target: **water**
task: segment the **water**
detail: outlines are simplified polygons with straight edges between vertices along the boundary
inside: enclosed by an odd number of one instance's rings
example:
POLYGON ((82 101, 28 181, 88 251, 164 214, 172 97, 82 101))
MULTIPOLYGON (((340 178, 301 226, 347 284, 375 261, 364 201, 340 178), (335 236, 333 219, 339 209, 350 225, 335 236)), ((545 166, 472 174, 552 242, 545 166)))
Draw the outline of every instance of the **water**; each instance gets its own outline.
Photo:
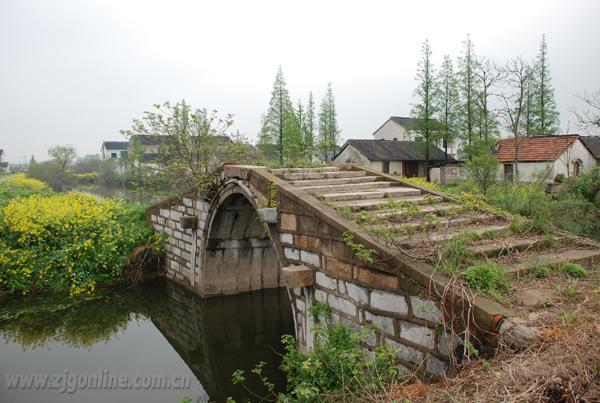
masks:
MULTIPOLYGON (((261 360, 267 363, 264 372, 280 389, 284 384, 284 376, 278 370, 282 348, 280 341, 281 335, 294 333, 291 312, 285 289, 269 290, 233 296, 202 300, 192 293, 170 282, 158 281, 133 291, 119 290, 105 291, 86 299, 47 297, 7 300, 0 305, 0 402, 176 402, 189 397, 193 401, 224 401, 229 395, 239 400, 246 398, 255 399, 242 387, 231 382, 231 374, 237 369, 249 370, 261 360), (48 374, 55 389, 33 387, 28 390, 8 389, 7 381, 16 381, 15 374, 48 374), (152 377, 183 388, 179 389, 143 389, 153 381, 152 377), (112 389, 95 389, 90 386, 111 382, 118 386, 119 377, 123 377, 123 387, 112 389)), ((265 392, 257 378, 249 378, 248 386, 253 392, 261 394, 265 392)))

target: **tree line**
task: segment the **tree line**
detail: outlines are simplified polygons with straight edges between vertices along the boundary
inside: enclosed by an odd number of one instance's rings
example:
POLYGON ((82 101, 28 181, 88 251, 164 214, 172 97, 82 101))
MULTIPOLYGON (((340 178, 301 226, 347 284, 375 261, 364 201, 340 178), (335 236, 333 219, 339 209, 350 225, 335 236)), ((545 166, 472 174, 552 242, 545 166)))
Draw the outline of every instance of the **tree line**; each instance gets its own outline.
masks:
MULTIPOLYGON (((435 68, 432 57, 432 50, 428 39, 423 42, 416 76, 417 86, 414 92, 415 101, 411 109, 414 130, 425 144, 427 165, 429 165, 429 150, 438 140, 442 140, 443 148, 447 159, 449 143, 459 142, 465 157, 469 159, 482 153, 488 154, 498 138, 502 128, 508 129, 514 138, 557 134, 559 130, 559 117, 550 72, 546 36, 542 36, 537 57, 530 61, 522 57, 516 57, 501 65, 488 57, 477 55, 472 38, 468 35, 462 46, 462 50, 455 62, 449 55, 445 55, 439 69, 435 68)), ((518 142, 516 142, 516 154, 518 159, 518 142)))
POLYGON ((317 156, 327 162, 333 157, 340 139, 340 129, 337 122, 337 114, 335 104, 335 100, 331 83, 328 84, 320 106, 318 116, 315 112, 315 104, 312 92, 309 92, 308 99, 304 104, 300 98, 297 103, 292 103, 281 66, 279 66, 267 111, 261 118, 261 127, 258 137, 258 147, 267 157, 278 161, 281 166, 286 162, 312 162, 317 156))

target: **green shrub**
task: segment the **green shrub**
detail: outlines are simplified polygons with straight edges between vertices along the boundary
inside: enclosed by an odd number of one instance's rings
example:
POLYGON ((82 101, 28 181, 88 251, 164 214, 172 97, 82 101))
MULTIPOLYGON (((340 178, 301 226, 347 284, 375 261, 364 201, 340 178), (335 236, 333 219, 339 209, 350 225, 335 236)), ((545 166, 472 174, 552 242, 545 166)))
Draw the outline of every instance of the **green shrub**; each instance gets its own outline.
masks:
MULTIPOLYGON (((276 395, 273 391, 273 384, 261 374, 264 363, 258 363, 252 371, 272 394, 268 399, 284 402, 308 402, 329 400, 331 396, 345 395, 349 401, 355 400, 350 396, 363 396, 378 392, 401 380, 397 364, 397 352, 388 346, 377 347, 373 355, 359 344, 365 337, 340 322, 334 323, 328 306, 317 302, 310 310, 316 322, 314 329, 316 341, 313 349, 309 352, 299 351, 295 337, 288 335, 283 336, 282 340, 285 350, 280 369, 287 374, 287 392, 276 395)), ((233 384, 243 384, 246 380, 245 371, 237 370, 232 375, 233 384)))
POLYGON ((567 262, 569 263, 565 263, 560 266, 560 270, 573 277, 579 278, 587 276, 587 270, 579 264, 573 263, 567 262))
POLYGON ((572 177, 567 179, 561 189, 560 195, 578 196, 586 200, 591 203, 593 203, 597 193, 600 191, 600 167, 595 167, 592 171, 584 173, 576 177, 572 177))
POLYGON ((32 290, 68 291, 72 295, 93 292, 97 283, 120 279, 122 268, 135 246, 158 239, 144 220, 144 207, 110 199, 99 200, 95 197, 79 193, 70 193, 47 196, 37 195, 11 200, 0 212, 0 289, 24 294, 32 290))
POLYGON ((496 292, 504 290, 508 288, 508 277, 504 268, 496 263, 489 262, 470 267, 461 273, 461 276, 466 283, 474 290, 484 292, 496 292))
POLYGON ((561 173, 559 173, 555 176, 554 181, 556 183, 563 183, 565 179, 565 175, 561 173))
POLYGON ((532 269, 532 273, 538 278, 547 278, 550 274, 550 270, 548 266, 542 266, 536 266, 532 269))

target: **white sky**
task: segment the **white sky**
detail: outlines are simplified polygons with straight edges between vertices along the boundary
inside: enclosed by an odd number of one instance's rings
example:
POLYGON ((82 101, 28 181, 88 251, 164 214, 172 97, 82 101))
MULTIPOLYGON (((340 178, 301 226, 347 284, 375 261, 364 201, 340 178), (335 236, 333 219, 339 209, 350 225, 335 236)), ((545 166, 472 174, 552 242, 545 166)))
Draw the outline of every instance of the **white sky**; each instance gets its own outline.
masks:
POLYGON ((281 64, 294 102, 312 90, 318 102, 328 82, 332 81, 343 138, 366 138, 391 115, 409 115, 416 67, 423 40, 429 37, 437 67, 445 53, 456 56, 467 33, 471 33, 477 53, 503 63, 512 56, 535 57, 542 33, 547 34, 551 70, 561 116, 561 129, 565 131, 570 120, 570 132, 578 132, 571 109, 578 104, 575 93, 600 89, 599 1, 374 1, 246 1, 8 0, 0 0, 0 148, 4 148, 10 162, 22 162, 33 153, 38 160, 47 159, 47 148, 57 144, 73 144, 81 155, 99 152, 102 140, 120 140, 119 130, 130 127, 131 120, 156 103, 185 99, 191 105, 235 114, 235 128, 255 139, 261 115, 266 109, 277 67, 281 64))

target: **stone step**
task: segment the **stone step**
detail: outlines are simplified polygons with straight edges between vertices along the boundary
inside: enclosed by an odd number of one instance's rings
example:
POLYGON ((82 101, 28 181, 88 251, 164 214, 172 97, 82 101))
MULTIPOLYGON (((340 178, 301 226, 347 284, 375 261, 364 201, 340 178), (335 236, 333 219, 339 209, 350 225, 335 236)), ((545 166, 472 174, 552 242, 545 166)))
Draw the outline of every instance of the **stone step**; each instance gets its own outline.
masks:
POLYGON ((322 194, 322 196, 332 202, 339 201, 347 201, 372 199, 391 198, 414 196, 421 195, 421 190, 407 187, 391 187, 378 191, 358 191, 343 193, 328 193, 322 194))
POLYGON ((318 173, 323 172, 337 172, 341 170, 339 167, 333 166, 324 166, 326 167, 303 168, 283 168, 269 169, 270 172, 276 175, 280 174, 293 173, 310 173, 314 172, 318 173))
MULTIPOLYGON (((406 229, 407 235, 410 231, 412 236, 406 236, 398 235, 397 239, 400 241, 405 240, 409 240, 415 233, 422 231, 435 228, 439 230, 444 229, 458 227, 462 227, 473 224, 478 221, 488 218, 488 215, 476 215, 472 216, 466 216, 449 219, 440 219, 439 221, 433 222, 418 221, 407 223, 394 223, 387 226, 382 226, 376 225, 372 227, 373 229, 378 228, 386 228, 391 230, 406 229)), ((368 225, 365 229, 370 230, 368 225)))
POLYGON ((424 205, 432 203, 439 203, 444 199, 438 196, 422 195, 410 196, 399 198, 384 198, 363 200, 345 201, 340 201, 331 203, 333 208, 350 207, 354 212, 364 210, 368 211, 377 210, 379 206, 389 203, 390 201, 399 202, 410 202, 419 205, 424 205))
POLYGON ((536 237, 531 238, 521 239, 509 239, 505 240, 501 239, 494 240, 494 242, 482 245, 473 245, 468 248, 477 255, 493 258, 505 255, 511 252, 522 252, 537 245, 540 240, 536 237))
POLYGON ((504 232, 509 228, 509 224, 503 224, 499 225, 480 225, 473 227, 461 228, 461 230, 448 232, 444 231, 433 232, 423 236, 419 235, 401 244, 401 246, 408 248, 417 246, 423 243, 432 242, 439 242, 451 239, 465 232, 471 232, 480 235, 491 232, 496 233, 504 232))
POLYGON ((568 249, 566 250, 561 250, 550 253, 535 254, 535 255, 518 258, 514 263, 506 267, 507 272, 513 275, 517 275, 532 269, 538 266, 554 266, 569 262, 576 263, 588 268, 597 267, 600 262, 600 250, 596 249, 568 249))
POLYGON ((344 193, 349 192, 368 191, 378 189, 388 188, 397 183, 394 182, 378 181, 369 182, 348 184, 333 185, 317 186, 308 186, 298 187, 298 189, 315 193, 319 194, 332 193, 344 193))
POLYGON ((295 173, 288 173, 278 174, 276 175, 287 181, 292 181, 314 179, 322 179, 345 178, 352 178, 366 176, 366 171, 343 171, 339 171, 329 172, 317 172, 295 173))
POLYGON ((292 180, 288 182, 295 186, 303 187, 308 186, 316 186, 337 185, 358 183, 369 182, 373 182, 381 178, 377 176, 358 176, 360 177, 342 178, 327 179, 303 180, 292 180))
MULTIPOLYGON (((463 209, 463 207, 459 205, 455 204, 436 204, 434 205, 416 205, 419 211, 425 213, 431 213, 435 214, 439 216, 443 216, 447 213, 454 210, 459 211, 463 209)), ((371 215, 380 219, 385 220, 393 221, 400 220, 410 213, 405 209, 401 208, 399 209, 389 209, 377 210, 371 213, 371 215)))

